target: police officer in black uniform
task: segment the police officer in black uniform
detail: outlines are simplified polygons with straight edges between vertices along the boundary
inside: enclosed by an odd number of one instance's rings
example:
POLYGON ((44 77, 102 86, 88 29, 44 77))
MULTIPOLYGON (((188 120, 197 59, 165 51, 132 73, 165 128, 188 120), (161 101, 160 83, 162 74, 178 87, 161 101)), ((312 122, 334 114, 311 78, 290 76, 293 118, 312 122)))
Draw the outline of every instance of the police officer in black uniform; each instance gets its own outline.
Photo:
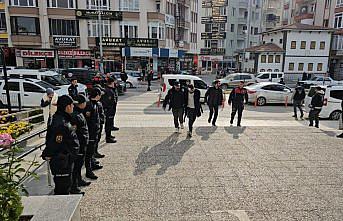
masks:
POLYGON ((78 91, 77 87, 78 87, 77 83, 77 79, 76 78, 72 78, 71 80, 71 84, 68 88, 68 92, 71 97, 75 100, 77 99, 78 91))
POLYGON ((85 161, 86 173, 86 177, 92 179, 97 179, 98 177, 93 173, 92 164, 92 160, 94 153, 97 141, 98 141, 98 136, 100 129, 100 119, 98 105, 98 101, 100 100, 101 96, 101 92, 99 89, 95 88, 90 91, 89 96, 90 100, 87 102, 86 107, 84 113, 87 123, 89 132, 89 142, 87 147, 85 161))
POLYGON ((49 161, 51 171, 54 176, 55 187, 54 192, 55 195, 69 195, 72 182, 72 173, 74 161, 78 157, 79 151, 79 141, 76 133, 74 128, 71 123, 73 110, 73 100, 69 95, 64 95, 59 98, 57 104, 57 112, 53 115, 51 123, 47 128, 46 143, 46 147, 43 152, 42 158, 49 161))
POLYGON ((114 118, 115 116, 117 103, 118 99, 116 91, 114 84, 115 84, 115 80, 113 78, 109 78, 105 89, 105 93, 103 97, 102 98, 102 102, 104 109, 106 118, 105 123, 106 142, 109 143, 116 143, 115 137, 111 136, 111 132, 114 128, 114 118))
POLYGON ((84 163, 85 156, 86 150, 89 140, 89 133, 86 119, 83 114, 83 112, 86 106, 86 97, 83 95, 79 95, 76 99, 76 103, 74 108, 74 112, 72 114, 72 125, 76 128, 76 132, 79 142, 80 146, 79 151, 79 156, 75 161, 73 172, 73 177, 72 182, 71 193, 82 193, 81 190, 77 187, 83 186, 87 186, 91 184, 91 182, 88 182, 82 179, 81 172, 82 167, 84 163))
MULTIPOLYGON (((100 130, 98 136, 98 140, 95 149, 94 158, 103 158, 106 156, 104 155, 99 153, 98 148, 99 148, 99 144, 101 137, 102 132, 104 127, 105 119, 105 115, 103 106, 101 102, 99 100, 98 103, 98 108, 100 119, 100 130)), ((104 95, 104 89, 99 85, 95 86, 100 89, 102 96, 104 95)), ((95 164, 100 164, 94 159, 92 162, 95 164)), ((95 166, 99 169, 103 168, 100 166, 99 166, 95 166)))
POLYGON ((237 126, 240 127, 241 127, 241 121, 244 108, 244 103, 248 103, 248 95, 247 91, 244 87, 244 81, 241 81, 238 87, 234 88, 230 94, 228 102, 229 105, 233 104, 232 105, 232 111, 231 116, 230 125, 232 125, 236 114, 238 111, 238 117, 237 126))

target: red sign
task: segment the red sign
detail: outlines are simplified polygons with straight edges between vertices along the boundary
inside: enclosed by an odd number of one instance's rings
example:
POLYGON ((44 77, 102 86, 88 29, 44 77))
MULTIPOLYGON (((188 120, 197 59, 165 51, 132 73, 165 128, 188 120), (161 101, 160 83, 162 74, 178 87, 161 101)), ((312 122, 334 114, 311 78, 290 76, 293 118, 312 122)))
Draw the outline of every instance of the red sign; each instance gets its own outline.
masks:
POLYGON ((90 58, 91 56, 91 51, 81 50, 58 50, 58 54, 59 58, 90 58))
POLYGON ((28 57, 39 58, 37 57, 42 58, 54 58, 54 51, 40 50, 21 50, 20 53, 21 57, 28 57))

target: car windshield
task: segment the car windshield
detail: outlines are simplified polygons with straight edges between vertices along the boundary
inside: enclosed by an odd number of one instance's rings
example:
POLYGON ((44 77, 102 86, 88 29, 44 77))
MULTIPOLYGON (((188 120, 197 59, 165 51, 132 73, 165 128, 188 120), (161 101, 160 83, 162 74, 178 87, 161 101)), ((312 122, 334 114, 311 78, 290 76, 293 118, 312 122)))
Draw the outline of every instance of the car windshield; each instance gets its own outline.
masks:
POLYGON ((141 77, 140 73, 136 72, 130 72, 129 75, 131 75, 133 77, 141 77))
POLYGON ((51 85, 51 84, 44 81, 39 81, 35 83, 37 83, 37 84, 45 88, 46 89, 50 88, 54 90, 57 90, 61 88, 51 85))
POLYGON ((53 76, 45 76, 45 78, 43 80, 55 86, 64 85, 69 85, 70 83, 69 81, 62 76, 60 75, 55 75, 53 76))
POLYGON ((51 76, 58 81, 63 85, 67 85, 70 84, 70 81, 66 79, 63 75, 53 75, 55 76, 51 76))

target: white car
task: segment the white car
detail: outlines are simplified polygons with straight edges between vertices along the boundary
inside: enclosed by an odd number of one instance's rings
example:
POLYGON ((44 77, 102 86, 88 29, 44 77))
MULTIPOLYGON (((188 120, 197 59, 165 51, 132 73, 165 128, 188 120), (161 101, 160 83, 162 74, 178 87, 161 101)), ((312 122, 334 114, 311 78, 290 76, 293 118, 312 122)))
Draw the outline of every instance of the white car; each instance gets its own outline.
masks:
MULTIPOLYGON (((128 88, 137 88, 139 84, 140 80, 139 79, 141 78, 137 77, 133 77, 132 75, 134 74, 131 72, 127 72, 128 80, 127 78, 126 84, 128 88)), ((111 72, 110 74, 114 76, 118 79, 120 80, 121 79, 120 74, 122 73, 118 72, 111 72)))
MULTIPOLYGON (((44 94, 48 88, 52 88, 59 96, 68 93, 68 91, 52 85, 44 81, 39 80, 35 79, 25 79, 16 78, 12 79, 8 79, 8 85, 10 96, 12 106, 19 106, 19 100, 20 100, 22 107, 39 107, 42 98, 44 94)), ((0 106, 7 105, 6 87, 4 87, 5 83, 4 79, 0 79, 0 106)))
POLYGON ((195 76, 189 75, 163 75, 161 81, 161 91, 160 95, 162 100, 164 100, 164 99, 167 94, 169 89, 173 87, 175 81, 179 81, 181 85, 182 86, 186 86, 186 82, 188 81, 192 84, 193 84, 195 88, 199 90, 201 94, 201 98, 200 101, 204 103, 205 94, 208 88, 208 85, 200 78, 195 76))
POLYGON ((339 85, 343 85, 343 81, 338 81, 334 80, 330 77, 329 77, 316 76, 312 78, 312 79, 304 81, 299 81, 299 83, 297 83, 307 89, 314 85, 332 85, 330 86, 339 85))
MULTIPOLYGON (((343 86, 320 86, 325 93, 324 98, 324 105, 320 113, 320 117, 323 118, 328 118, 332 120, 339 120, 340 116, 342 112, 341 108, 341 104, 343 97, 343 86)), ((309 105, 310 105, 312 98, 315 93, 315 87, 318 87, 316 86, 312 86, 309 91, 306 97, 305 98, 305 111, 308 112, 310 111, 309 105)))
POLYGON ((284 85, 278 83, 270 82, 262 82, 246 87, 246 88, 248 92, 249 102, 253 103, 256 102, 258 106, 262 106, 267 104, 268 103, 285 103, 287 100, 287 103, 292 103, 292 93, 293 95, 292 89, 284 85))
POLYGON ((285 79, 284 78, 284 73, 282 72, 259 72, 257 76, 256 77, 256 81, 259 82, 278 82, 276 83, 280 82, 281 78, 285 79))
POLYGON ((219 80, 221 84, 221 88, 224 90, 231 88, 237 87, 241 81, 244 81, 246 85, 250 85, 256 83, 256 80, 254 75, 253 74, 245 73, 236 73, 228 75, 224 78, 220 79, 219 80))

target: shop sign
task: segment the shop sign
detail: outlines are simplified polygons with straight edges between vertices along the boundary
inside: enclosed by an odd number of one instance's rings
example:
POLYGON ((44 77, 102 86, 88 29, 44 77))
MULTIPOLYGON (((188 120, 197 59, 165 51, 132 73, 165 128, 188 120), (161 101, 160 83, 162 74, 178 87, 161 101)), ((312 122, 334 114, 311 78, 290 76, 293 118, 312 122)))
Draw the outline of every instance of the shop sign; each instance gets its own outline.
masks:
POLYGON ((165 25, 173 26, 174 28, 175 24, 175 17, 171 15, 166 14, 165 17, 165 25))
POLYGON ((214 16, 210 17, 203 17, 201 18, 201 22, 202 24, 215 23, 227 23, 227 16, 214 16))
POLYGON ((90 58, 92 54, 91 55, 91 51, 83 50, 59 50, 58 53, 59 58, 90 58))
POLYGON ((200 54, 205 55, 224 55, 225 53, 225 48, 201 48, 200 50, 200 54))
POLYGON ((53 37, 53 42, 54 46, 63 47, 74 47, 78 46, 76 44, 76 37, 53 37))
POLYGON ((200 60, 203 61, 223 61, 223 56, 213 56, 207 55, 209 56, 205 55, 201 55, 203 56, 200 56, 200 60))
MULTIPOLYGON (((134 47, 153 48, 158 48, 158 39, 138 38, 129 38, 131 39, 123 38, 107 37, 103 37, 102 40, 102 45, 105 47, 134 47)), ((98 46, 99 46, 100 41, 98 37, 96 40, 97 47, 98 46)))
POLYGON ((42 50, 21 50, 20 52, 20 56, 23 57, 40 58, 38 57, 43 58, 54 58, 55 54, 54 55, 54 51, 42 50))
POLYGON ((152 48, 130 48, 130 56, 133 57, 152 57, 152 48))
MULTIPOLYGON (((99 10, 77 10, 76 9, 75 14, 77 18, 90 19, 98 19, 99 14, 99 10)), ((102 10, 100 11, 101 17, 102 19, 113 20, 117 20, 121 21, 123 18, 122 12, 120 11, 114 11, 102 10)))
POLYGON ((226 33, 224 32, 208 32, 204 33, 201 33, 201 39, 226 39, 226 33))
POLYGON ((228 0, 203 0, 202 3, 202 7, 205 8, 220 7, 227 6, 228 4, 228 0))
POLYGON ((178 56, 178 50, 174 49, 169 49, 169 57, 173 58, 177 58, 178 56))

